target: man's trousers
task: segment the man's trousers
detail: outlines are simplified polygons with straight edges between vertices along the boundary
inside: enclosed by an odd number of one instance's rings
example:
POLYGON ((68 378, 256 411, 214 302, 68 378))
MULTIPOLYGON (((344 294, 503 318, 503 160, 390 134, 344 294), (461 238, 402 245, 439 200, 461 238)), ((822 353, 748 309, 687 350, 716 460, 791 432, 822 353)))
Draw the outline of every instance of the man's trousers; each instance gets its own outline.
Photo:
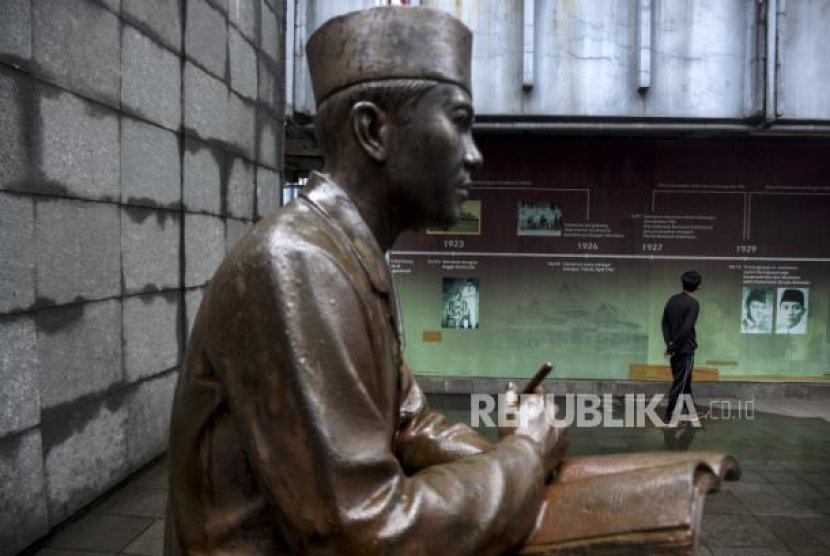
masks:
POLYGON ((694 352, 690 353, 676 353, 671 357, 670 362, 673 380, 668 396, 668 405, 664 419, 666 423, 671 422, 679 398, 681 394, 687 395, 691 400, 692 394, 692 377, 694 362, 694 352))

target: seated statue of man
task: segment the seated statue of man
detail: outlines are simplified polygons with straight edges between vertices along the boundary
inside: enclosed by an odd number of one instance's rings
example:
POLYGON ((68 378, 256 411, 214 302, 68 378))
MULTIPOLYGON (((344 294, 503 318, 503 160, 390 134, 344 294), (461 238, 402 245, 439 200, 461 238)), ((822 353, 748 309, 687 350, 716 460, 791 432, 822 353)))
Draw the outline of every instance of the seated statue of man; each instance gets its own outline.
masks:
POLYGON ((383 8, 357 12, 330 20, 311 36, 307 49, 317 109, 316 135, 325 160, 324 172, 314 174, 297 200, 257 224, 226 258, 212 280, 195 321, 175 395, 170 438, 170 497, 165 544, 166 556, 251 555, 501 555, 515 550, 533 533, 545 495, 545 478, 565 456, 565 432, 556 424, 554 404, 519 403, 519 426, 493 445, 465 425, 453 425, 431 409, 402 357, 403 335, 393 282, 384 255, 403 231, 456 223, 471 183, 470 173, 483 163, 472 137, 473 112, 470 74, 472 34, 459 20, 431 8, 383 8))

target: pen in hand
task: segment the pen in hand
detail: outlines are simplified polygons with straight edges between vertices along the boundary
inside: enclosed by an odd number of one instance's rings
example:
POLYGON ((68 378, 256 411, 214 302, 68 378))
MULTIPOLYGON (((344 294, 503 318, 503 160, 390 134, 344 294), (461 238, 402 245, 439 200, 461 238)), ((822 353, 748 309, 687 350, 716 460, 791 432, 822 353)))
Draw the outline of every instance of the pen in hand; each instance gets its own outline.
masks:
POLYGON ((535 392, 536 388, 540 386, 545 378, 553 369, 552 363, 548 361, 544 363, 541 367, 527 384, 521 393, 524 394, 531 394, 535 392))

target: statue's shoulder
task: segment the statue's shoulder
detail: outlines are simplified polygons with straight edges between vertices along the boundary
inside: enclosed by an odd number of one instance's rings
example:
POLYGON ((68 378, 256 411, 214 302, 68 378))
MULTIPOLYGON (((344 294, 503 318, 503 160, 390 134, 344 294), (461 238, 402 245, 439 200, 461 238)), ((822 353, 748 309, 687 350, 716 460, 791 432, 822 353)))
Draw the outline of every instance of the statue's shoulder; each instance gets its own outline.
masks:
POLYGON ((266 272, 275 276, 284 276, 286 271, 311 264, 319 268, 328 262, 341 266, 347 266, 345 261, 351 257, 351 251, 337 225, 309 203, 299 199, 278 210, 255 225, 231 251, 216 274, 228 278, 242 274, 266 272))
POLYGON ((275 256, 282 256, 295 252, 339 252, 348 248, 342 231, 339 224, 301 197, 277 211, 269 217, 260 222, 264 233, 254 239, 268 246, 267 252, 271 253, 275 256))

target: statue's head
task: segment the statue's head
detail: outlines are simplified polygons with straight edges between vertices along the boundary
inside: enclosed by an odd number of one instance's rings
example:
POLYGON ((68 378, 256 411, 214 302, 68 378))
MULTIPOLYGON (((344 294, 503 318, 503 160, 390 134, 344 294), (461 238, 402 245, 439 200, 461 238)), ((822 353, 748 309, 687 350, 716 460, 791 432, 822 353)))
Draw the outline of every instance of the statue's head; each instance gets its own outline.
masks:
POLYGON ((317 139, 328 168, 372 173, 383 184, 389 201, 406 208, 407 227, 453 224, 459 218, 461 202, 467 197, 471 171, 481 165, 482 159, 471 135, 473 118, 470 75, 472 34, 464 24, 445 12, 426 8, 384 7, 351 13, 329 20, 312 35, 306 47, 317 108, 315 124, 317 139))

